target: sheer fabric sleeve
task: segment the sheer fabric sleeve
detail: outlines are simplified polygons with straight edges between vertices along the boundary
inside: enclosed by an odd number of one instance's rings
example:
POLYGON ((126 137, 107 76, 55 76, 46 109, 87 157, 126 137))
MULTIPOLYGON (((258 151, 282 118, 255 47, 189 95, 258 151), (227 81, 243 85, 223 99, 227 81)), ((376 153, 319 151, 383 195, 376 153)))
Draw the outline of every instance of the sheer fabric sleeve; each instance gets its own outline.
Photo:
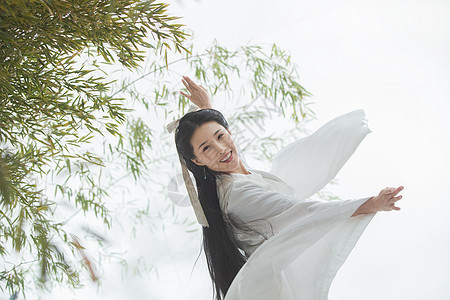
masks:
POLYGON ((295 188, 295 195, 300 199, 306 199, 319 191, 334 178, 339 171, 355 151, 366 135, 371 132, 368 126, 366 116, 364 110, 356 110, 335 118, 328 122, 312 134, 291 144, 286 147, 276 155, 273 161, 271 173, 279 177, 289 185, 295 188))
POLYGON ((273 191, 263 185, 251 180, 235 180, 229 194, 227 212, 230 214, 246 222, 251 222, 263 219, 268 220, 276 231, 280 231, 301 220, 309 217, 315 214, 331 209, 338 214, 354 212, 359 206, 370 198, 365 198, 354 200, 332 201, 310 200, 300 200, 296 197, 273 191))

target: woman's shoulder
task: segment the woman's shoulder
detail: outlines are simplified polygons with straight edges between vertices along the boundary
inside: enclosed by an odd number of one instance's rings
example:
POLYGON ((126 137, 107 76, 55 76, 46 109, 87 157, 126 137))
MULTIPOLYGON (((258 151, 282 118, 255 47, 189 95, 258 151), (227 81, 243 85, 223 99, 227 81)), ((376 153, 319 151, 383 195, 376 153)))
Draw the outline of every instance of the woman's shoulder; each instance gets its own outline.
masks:
POLYGON ((243 175, 245 174, 227 174, 219 175, 216 180, 217 186, 217 191, 219 199, 220 204, 223 211, 225 211, 228 206, 229 202, 233 200, 233 199, 238 200, 242 198, 242 196, 247 194, 252 190, 268 190, 272 189, 271 184, 266 180, 269 178, 275 180, 277 179, 277 177, 266 172, 258 170, 251 170, 251 174, 243 175))
POLYGON ((217 192, 220 204, 223 211, 226 211, 228 204, 230 196, 233 192, 246 186, 250 184, 250 185, 254 184, 255 180, 253 173, 248 175, 240 174, 222 174, 218 175, 216 180, 217 188, 217 192))
POLYGON ((219 199, 219 203, 222 211, 226 212, 228 204, 228 199, 231 188, 234 180, 232 176, 228 174, 220 174, 222 175, 218 175, 216 179, 217 193, 219 199))

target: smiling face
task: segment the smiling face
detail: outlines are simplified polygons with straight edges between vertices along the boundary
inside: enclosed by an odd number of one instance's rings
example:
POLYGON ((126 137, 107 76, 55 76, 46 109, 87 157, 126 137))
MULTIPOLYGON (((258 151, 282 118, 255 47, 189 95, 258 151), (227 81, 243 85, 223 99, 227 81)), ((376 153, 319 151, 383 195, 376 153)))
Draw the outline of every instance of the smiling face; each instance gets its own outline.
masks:
POLYGON ((217 172, 249 174, 239 157, 230 132, 220 124, 214 121, 204 123, 195 130, 191 138, 191 143, 195 157, 191 160, 198 165, 202 166, 206 166, 210 169, 217 172))

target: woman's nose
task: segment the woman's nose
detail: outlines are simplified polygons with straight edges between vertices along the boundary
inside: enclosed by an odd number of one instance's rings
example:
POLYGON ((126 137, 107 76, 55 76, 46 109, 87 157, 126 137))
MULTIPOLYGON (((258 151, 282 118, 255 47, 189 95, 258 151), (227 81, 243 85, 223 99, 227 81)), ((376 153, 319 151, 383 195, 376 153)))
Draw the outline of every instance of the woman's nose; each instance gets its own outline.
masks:
POLYGON ((223 145, 219 143, 217 143, 216 146, 217 152, 218 150, 219 154, 223 154, 225 151, 226 147, 223 145))

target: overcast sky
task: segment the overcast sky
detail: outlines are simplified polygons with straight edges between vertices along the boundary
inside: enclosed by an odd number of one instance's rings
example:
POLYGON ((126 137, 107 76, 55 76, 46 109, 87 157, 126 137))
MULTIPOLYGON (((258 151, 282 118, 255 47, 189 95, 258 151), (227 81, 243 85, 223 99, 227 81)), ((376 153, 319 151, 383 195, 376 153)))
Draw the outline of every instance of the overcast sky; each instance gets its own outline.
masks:
MULTIPOLYGON (((365 108, 373 134, 368 135, 354 155, 338 175, 339 184, 329 189, 342 198, 356 198, 373 195, 386 186, 404 185, 403 199, 399 203, 402 211, 378 213, 369 225, 355 248, 337 275, 330 292, 330 300, 397 300, 450 299, 449 279, 450 275, 450 200, 448 195, 450 162, 450 1, 379 0, 375 1, 289 0, 269 1, 265 0, 187 1, 171 3, 170 12, 184 18, 180 21, 193 31, 197 50, 207 46, 216 38, 222 46, 231 47, 246 44, 276 44, 291 53, 292 58, 299 66, 302 85, 313 94, 312 100, 317 119, 309 124, 310 129, 315 129, 334 117, 355 109, 365 108)), ((158 276, 152 276, 141 282, 121 278, 116 274, 111 274, 105 290, 98 295, 98 299, 211 299, 211 285, 202 255, 191 276, 191 271, 200 246, 200 236, 196 239, 161 235, 153 241, 170 254, 164 265, 160 265, 158 276)), ((93 293, 84 288, 73 299, 93 298, 93 293)))
POLYGON ((335 279, 330 292, 330 299, 338 300, 363 299, 369 300, 390 299, 450 299, 450 258, 450 199, 448 195, 450 162, 450 1, 297 1, 284 0, 280 1, 210 1, 182 1, 174 10, 194 32, 196 43, 207 46, 214 38, 227 47, 249 43, 275 43, 282 48, 290 51, 292 58, 299 66, 302 85, 312 93, 317 120, 310 124, 310 128, 316 128, 335 116, 359 108, 365 109, 373 132, 367 136, 355 154, 338 175, 339 185, 331 189, 344 199, 376 194, 382 187, 404 185, 404 199, 399 202, 402 211, 378 213, 369 226, 335 279))

